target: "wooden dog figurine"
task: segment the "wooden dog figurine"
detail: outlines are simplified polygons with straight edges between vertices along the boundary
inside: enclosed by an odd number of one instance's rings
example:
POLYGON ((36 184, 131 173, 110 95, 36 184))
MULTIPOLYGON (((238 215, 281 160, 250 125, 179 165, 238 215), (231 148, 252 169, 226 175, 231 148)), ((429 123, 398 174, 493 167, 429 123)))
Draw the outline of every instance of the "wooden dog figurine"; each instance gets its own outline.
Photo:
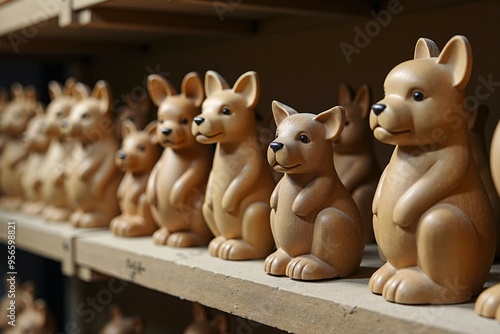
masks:
POLYGON ((369 288, 373 293, 380 294, 388 301, 405 304, 445 304, 466 302, 480 292, 488 274, 495 251, 495 230, 491 205, 474 163, 469 141, 466 117, 464 89, 470 77, 472 65, 472 53, 468 40, 462 36, 455 36, 446 45, 440 55, 435 43, 423 38, 417 42, 414 59, 396 66, 388 75, 385 81, 385 98, 372 106, 370 125, 379 141, 397 146, 380 180, 373 204, 373 224, 377 242, 387 261, 370 279, 369 288))
POLYGON ((119 307, 115 305, 110 305, 110 312, 111 318, 110 320, 99 333, 102 334, 143 334, 144 330, 144 323, 142 319, 138 316, 130 317, 124 317, 119 307))
POLYGON ((218 315, 211 320, 209 320, 207 309, 202 305, 197 303, 193 303, 193 315, 194 321, 184 330, 183 334, 224 334, 228 332, 228 321, 226 316, 222 314, 218 315))
POLYGON ((240 260, 264 258, 272 252, 274 244, 269 221, 270 208, 269 199, 275 185, 270 169, 265 160, 265 156, 261 150, 256 134, 256 123, 253 109, 258 101, 260 87, 256 72, 248 72, 242 75, 231 89, 220 75, 213 71, 207 71, 205 78, 205 90, 207 97, 202 106, 202 113, 193 120, 192 132, 198 142, 205 144, 217 143, 212 169, 203 206, 203 214, 208 225, 216 237, 210 242, 208 250, 211 255, 230 260, 240 260))
POLYGON ((273 113, 277 125, 276 138, 269 146, 267 155, 269 164, 276 170, 284 174, 271 196, 271 226, 275 242, 278 248, 276 252, 268 256, 265 262, 265 272, 274 275, 285 275, 297 280, 316 280, 349 276, 358 269, 363 255, 364 245, 364 238, 363 224, 358 210, 350 194, 338 177, 334 167, 332 141, 339 136, 344 126, 345 114, 343 107, 335 107, 318 115, 305 113, 299 114, 291 108, 274 100, 272 105, 273 113))
POLYGON ((42 196, 41 190, 43 182, 45 182, 45 176, 40 168, 44 160, 49 144, 49 138, 43 130, 45 126, 45 114, 44 109, 40 108, 36 110, 36 115, 31 119, 23 136, 23 139, 28 148, 29 153, 25 163, 25 167, 21 179, 21 185, 24 197, 24 202, 21 209, 25 212, 31 214, 37 214, 41 213, 45 206, 42 196))
POLYGON ((104 81, 98 81, 95 86, 90 97, 77 102, 71 109, 69 117, 63 123, 63 130, 71 140, 75 142, 65 173, 64 188, 74 210, 70 217, 70 222, 76 227, 107 227, 113 217, 119 215, 119 207, 116 193, 122 175, 114 165, 114 154, 118 149, 118 145, 112 131, 112 123, 110 105, 112 101, 110 86, 104 81))
MULTIPOLYGON (((476 302, 475 307, 475 311, 482 316, 494 318, 500 322, 500 283, 499 283, 481 293, 476 302)), ((497 193, 500 195, 500 122, 499 122, 493 135, 490 152, 490 163, 491 173, 497 193)))
POLYGON ((204 98, 203 87, 200 79, 195 72, 186 74, 182 82, 181 94, 176 94, 175 89, 167 80, 158 75, 149 75, 148 80, 148 90, 154 104, 158 106, 157 117, 157 140, 164 149, 161 157, 151 173, 147 187, 147 193, 154 219, 160 228, 153 235, 154 243, 178 247, 186 247, 206 245, 213 238, 203 218, 201 208, 203 195, 210 171, 212 158, 210 148, 196 142, 190 131, 193 118, 199 113, 201 104, 204 98))
POLYGON ((125 120, 128 120, 135 124, 136 129, 143 129, 154 119, 154 115, 152 105, 150 100, 146 93, 136 98, 129 94, 124 96, 125 101, 125 105, 121 106, 117 111, 114 119, 115 135, 119 140, 120 142, 123 140, 122 133, 122 125, 125 120))
POLYGON ((158 228, 152 217, 150 207, 146 199, 146 186, 151 172, 160 155, 159 145, 157 145, 156 128, 156 122, 149 123, 143 131, 137 131, 135 124, 126 118, 122 123, 122 144, 116 155, 115 162, 118 168, 126 173, 125 174, 119 186, 117 195, 119 200, 121 210, 121 214, 113 219, 110 224, 110 230, 116 235, 129 237, 151 235, 158 228))
POLYGON ((370 97, 370 92, 367 85, 361 86, 353 100, 349 87, 341 83, 339 91, 339 99, 340 105, 344 107, 346 116, 345 126, 339 137, 333 141, 334 153, 334 160, 335 168, 341 181, 351 194, 360 212, 363 222, 366 236, 365 240, 367 244, 375 242, 372 223, 372 205, 373 199, 378 182, 380 178, 381 172, 376 161, 372 139, 372 134, 369 124, 369 116, 371 108, 370 97))
POLYGON ((37 95, 33 86, 27 86, 24 88, 19 84, 12 85, 12 93, 14 97, 5 107, 2 117, 2 131, 7 134, 8 138, 5 144, 0 165, 0 169, 1 185, 3 189, 4 196, 0 203, 1 207, 14 210, 19 209, 22 203, 23 197, 23 193, 21 185, 21 179, 29 151, 22 139, 24 133, 31 118, 36 114, 36 110, 43 110, 43 108, 37 100, 37 95))
POLYGON ((75 142, 67 139, 62 130, 62 124, 69 115, 70 110, 75 103, 79 100, 90 97, 90 89, 85 85, 81 83, 77 85, 75 79, 69 78, 63 87, 60 83, 53 81, 49 82, 48 87, 49 94, 51 101, 47 107, 46 114, 45 125, 42 130, 50 139, 50 144, 41 167, 44 177, 44 181, 41 188, 42 197, 46 204, 46 206, 42 212, 42 217, 48 221, 67 221, 72 213, 63 182, 65 169, 67 165, 75 142))

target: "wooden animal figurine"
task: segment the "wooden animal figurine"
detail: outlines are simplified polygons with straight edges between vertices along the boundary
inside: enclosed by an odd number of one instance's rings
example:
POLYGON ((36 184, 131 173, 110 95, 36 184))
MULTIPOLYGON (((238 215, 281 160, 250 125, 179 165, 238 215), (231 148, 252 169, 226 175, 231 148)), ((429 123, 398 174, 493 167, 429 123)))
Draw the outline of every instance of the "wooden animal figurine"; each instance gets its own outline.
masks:
POLYGON ((144 131, 138 131, 135 125, 132 121, 125 119, 122 124, 122 145, 116 154, 115 161, 116 166, 125 173, 118 189, 117 195, 120 203, 121 214, 113 219, 110 224, 110 229, 115 235, 132 237, 137 236, 151 235, 158 227, 152 218, 150 206, 146 199, 146 186, 151 172, 160 155, 160 150, 157 144, 156 127, 156 123, 152 122, 145 127, 144 131))
POLYGON ((122 142, 122 125, 125 120, 129 120, 135 125, 136 129, 144 129, 154 118, 154 114, 151 102, 148 96, 145 94, 136 98, 129 95, 124 95, 125 105, 119 108, 116 113, 114 121, 115 130, 115 134, 119 141, 122 142))
POLYGON ((431 40, 421 39, 417 42, 414 59, 396 66, 388 75, 385 81, 385 98, 372 106, 370 125, 379 141, 397 146, 380 180, 373 203, 373 223, 376 240, 387 261, 370 279, 369 288, 373 293, 380 294, 388 301, 405 304, 445 304, 466 302, 480 292, 488 274, 495 251, 495 230, 491 206, 474 163, 469 141, 465 110, 465 87, 470 77, 472 66, 472 53, 468 40, 462 36, 454 36, 438 56, 437 46, 431 40))
POLYGON ((6 209, 19 209, 22 203, 23 197, 21 183, 21 178, 25 165, 26 159, 28 155, 28 148, 24 143, 22 139, 23 134, 26 129, 30 119, 35 115, 37 109, 44 109, 37 100, 37 95, 33 86, 28 86, 24 88, 18 84, 14 84, 12 88, 13 100, 6 105, 2 116, 2 129, 7 134, 8 138, 5 144, 0 165, 0 175, 4 196, 0 202, 0 206, 6 209))
POLYGON ((3 131, 2 120, 3 114, 5 107, 9 101, 9 97, 7 91, 4 89, 0 89, 0 156, 3 151, 3 149, 7 140, 7 136, 4 130, 3 131))
POLYGON ((97 82, 89 98, 85 98, 78 102, 71 108, 69 116, 63 123, 63 130, 71 140, 75 142, 65 173, 64 187, 71 205, 74 210, 70 217, 70 222, 76 227, 90 228, 95 227, 107 227, 113 217, 119 215, 119 207, 116 194, 122 175, 114 164, 114 154, 118 149, 118 145, 112 131, 112 123, 110 106, 112 101, 111 90, 107 82, 101 80, 97 82))
POLYGON ((197 73, 187 73, 182 82, 181 93, 177 94, 172 85, 165 79, 158 75, 149 75, 148 80, 148 90, 152 100, 158 108, 157 115, 157 140, 164 149, 160 159, 156 164, 149 178, 147 188, 147 195, 154 219, 160 228, 153 235, 153 241, 157 244, 179 247, 186 247, 206 245, 211 240, 212 236, 206 224, 201 211, 202 199, 210 171, 212 158, 210 148, 196 142, 190 131, 193 118, 199 113, 201 104, 204 98, 202 83, 197 73))
POLYGON ((350 276, 358 269, 363 255, 365 238, 362 221, 358 210, 350 194, 340 180, 334 167, 332 141, 339 136, 343 129, 345 120, 345 110, 341 107, 335 107, 319 114, 299 113, 284 104, 274 101, 271 105, 277 126, 276 138, 269 146, 267 156, 269 164, 276 170, 284 174, 271 195, 271 227, 278 250, 266 258, 264 267, 266 272, 273 275, 285 275, 291 278, 301 280, 316 280, 350 276))
POLYGON ((73 105, 78 101, 90 97, 90 89, 82 83, 76 86, 76 81, 71 77, 65 82, 64 86, 55 81, 49 82, 48 87, 49 94, 51 101, 47 107, 45 121, 43 131, 50 139, 50 143, 43 162, 40 168, 43 172, 44 178, 41 189, 42 197, 46 204, 42 212, 42 217, 48 221, 67 221, 72 213, 64 186, 64 173, 69 161, 74 144, 74 141, 68 140, 62 129, 62 125, 66 120, 73 105))
POLYGON ((45 121, 45 114, 44 109, 40 108, 36 110, 36 115, 31 119, 23 136, 23 139, 28 148, 29 153, 26 159, 25 167, 21 179, 21 185, 24 197, 24 202, 22 205, 22 210, 30 214, 39 214, 45 206, 42 196, 41 190, 45 177, 40 168, 43 162, 49 143, 49 138, 43 130, 45 121))
POLYGON ((341 181, 351 194, 360 212, 363 221, 366 238, 365 239, 366 243, 371 243, 375 242, 372 224, 372 203, 375 192, 381 173, 376 160, 374 150, 372 139, 372 134, 369 124, 369 116, 371 109, 370 91, 367 85, 360 86, 353 100, 350 89, 346 84, 341 84, 339 91, 339 99, 340 105, 344 107, 346 116, 344 129, 338 137, 333 141, 334 153, 334 160, 335 168, 341 181))
POLYGON ((115 305, 110 305, 110 312, 111 318, 110 320, 99 333, 102 334, 142 334, 144 331, 144 324, 142 319, 138 316, 132 317, 124 317, 119 307, 115 305))
POLYGON ((228 321, 226 316, 222 314, 218 315, 211 320, 209 320, 207 309, 202 305, 197 303, 193 303, 193 315, 194 321, 184 330, 183 334, 224 334, 228 332, 228 321))
POLYGON ((22 285, 17 278, 18 277, 12 279, 8 276, 6 276, 4 281, 6 294, 0 299, 0 332, 5 332, 11 325, 8 323, 16 320, 18 315, 25 309, 27 304, 35 298, 35 289, 34 284, 30 281, 24 282, 22 285), (13 306, 10 302, 15 299, 15 303, 13 306))
POLYGON ((207 97, 202 106, 202 113, 193 120, 192 132, 198 142, 205 144, 217 144, 212 168, 203 207, 203 215, 215 238, 210 242, 208 250, 211 255, 230 260, 243 260, 264 258, 272 252, 274 245, 269 219, 270 210, 269 199, 275 185, 270 169, 260 148, 256 133, 256 125, 254 110, 259 98, 260 86, 256 72, 243 73, 231 89, 219 74, 213 71, 207 71, 205 78, 205 92, 207 97))
MULTIPOLYGON (((500 283, 489 288, 480 294, 475 304, 475 312, 482 316, 494 318, 500 322, 500 283)), ((490 165, 492 178, 498 194, 500 194, 500 122, 499 122, 493 135, 490 151, 490 165)))
POLYGON ((28 302, 25 308, 17 317, 15 326, 10 326, 5 330, 5 334, 23 334, 27 333, 40 334, 55 334, 57 333, 54 319, 46 304, 43 300, 39 299, 28 302))
POLYGON ((473 157, 481 178, 486 189, 493 211, 493 216, 497 231, 496 252, 496 256, 500 256, 500 233, 497 232, 500 231, 500 197, 497 192, 494 185, 490 169, 490 165, 484 134, 484 129, 489 111, 488 107, 484 105, 480 105, 468 113, 468 117, 467 120, 469 128, 469 135, 473 157))

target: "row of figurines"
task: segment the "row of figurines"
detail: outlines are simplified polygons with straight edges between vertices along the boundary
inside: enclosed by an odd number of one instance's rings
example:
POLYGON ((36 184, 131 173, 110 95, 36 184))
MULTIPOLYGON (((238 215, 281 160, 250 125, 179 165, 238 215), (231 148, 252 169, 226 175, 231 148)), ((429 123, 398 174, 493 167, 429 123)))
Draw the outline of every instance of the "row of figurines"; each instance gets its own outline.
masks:
MULTIPOLYGON (((78 227, 108 226, 117 235, 132 236, 152 233, 154 242, 176 247, 206 245, 211 255, 230 260, 265 258, 265 271, 272 275, 285 275, 297 280, 314 280, 348 276, 358 270, 367 236, 372 227, 380 250, 388 262, 371 277, 369 289, 390 301, 412 304, 465 302, 480 292, 488 274, 495 253, 496 235, 492 207, 473 158, 465 104, 465 89, 472 69, 472 53, 468 42, 463 36, 454 36, 440 53, 434 42, 423 38, 417 42, 414 59, 396 66, 386 78, 384 99, 370 107, 368 95, 363 88, 354 100, 345 98, 346 110, 338 106, 319 114, 298 113, 282 103, 273 102, 272 109, 277 128, 276 137, 268 146, 266 159, 256 135, 257 127, 253 110, 258 101, 260 88, 256 72, 248 72, 242 75, 231 88, 217 72, 207 71, 204 84, 194 72, 185 75, 179 95, 166 79, 154 74, 148 78, 148 93, 158 107, 157 120, 140 131, 130 121, 123 121, 123 145, 118 149, 111 128, 111 92, 106 82, 98 81, 91 94, 83 84, 70 81, 64 88, 51 84, 52 100, 45 115, 37 116, 52 138, 47 152, 26 163, 23 181, 34 176, 48 206, 43 215, 48 220, 68 219, 78 227), (390 162, 379 177, 367 132, 367 120, 376 140, 396 146, 390 162), (268 164, 284 175, 276 184, 268 164), (450 281, 462 287, 448 293, 450 281), (157 143, 164 147, 161 157, 157 143), (115 169, 114 161, 126 175, 115 169), (209 144, 217 144, 214 154, 209 144)), ((2 157, 1 179, 7 203, 14 193, 23 144, 11 138, 6 143, 2 157)), ((16 99, 5 108, 2 124, 13 137, 22 133, 12 130, 37 107, 35 101, 25 94, 24 100, 16 99)), ((493 170, 499 166, 491 155, 493 170)), ((492 171, 497 182, 500 172, 492 171)), ((31 126, 24 137, 30 138, 31 126)))

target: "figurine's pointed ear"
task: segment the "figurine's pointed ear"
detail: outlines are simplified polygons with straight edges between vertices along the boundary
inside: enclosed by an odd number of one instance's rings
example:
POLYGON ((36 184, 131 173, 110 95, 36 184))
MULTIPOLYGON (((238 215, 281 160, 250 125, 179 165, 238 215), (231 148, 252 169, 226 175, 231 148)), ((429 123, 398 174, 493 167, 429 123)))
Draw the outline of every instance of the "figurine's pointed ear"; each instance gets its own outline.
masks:
POLYGON ((360 107, 361 113, 360 117, 363 119, 367 118, 370 112, 371 108, 371 104, 370 91, 369 87, 365 84, 359 88, 359 89, 353 101, 353 104, 357 105, 360 107))
POLYGON ((29 85, 25 87, 24 92, 24 96, 27 102, 31 102, 33 103, 37 102, 37 93, 35 88, 33 85, 29 85))
POLYGON ((106 113, 110 111, 111 102, 112 98, 112 94, 110 86, 108 82, 104 80, 99 80, 95 85, 93 90, 91 96, 92 97, 100 101, 101 107, 100 106, 101 110, 102 113, 106 113))
POLYGON ((352 102, 352 97, 350 89, 347 84, 343 83, 341 83, 339 87, 339 104, 343 106, 348 105, 352 102))
POLYGON ((63 95, 70 95, 73 88, 76 84, 77 81, 74 78, 70 77, 65 82, 63 90, 63 95))
POLYGON ((208 316, 205 307, 198 303, 193 303, 193 318, 197 321, 206 321, 208 320, 208 316))
POLYGON ((24 97, 24 92, 23 88, 21 84, 16 82, 17 83, 12 84, 11 89, 11 91, 13 99, 20 99, 24 97))
POLYGON ((277 127, 286 117, 287 117, 293 114, 297 114, 297 111, 286 105, 275 100, 275 101, 272 102, 272 110, 274 118, 277 127))
POLYGON ((182 86, 181 90, 184 96, 192 100, 196 108, 200 107, 204 99, 204 91, 202 82, 200 78, 196 72, 189 72, 184 78, 182 82, 182 86))
POLYGON ((257 73, 252 71, 250 71, 245 73, 241 76, 239 78, 233 87, 233 92, 241 94, 246 100, 247 102, 246 107, 252 109, 256 106, 260 95, 260 85, 257 73))
POLYGON ((224 334, 228 332, 228 321, 226 316, 222 314, 218 314, 211 322, 211 324, 215 326, 218 330, 220 334, 224 334))
POLYGON ((59 97, 64 95, 63 88, 62 84, 56 81, 50 81, 48 85, 48 90, 50 99, 53 100, 59 97))
POLYGON ((70 93, 69 95, 74 97, 76 100, 80 101, 82 100, 90 97, 90 89, 86 84, 79 82, 78 82, 70 89, 70 93))
POLYGON ((165 98, 178 94, 173 86, 167 79, 160 75, 156 74, 152 74, 148 76, 147 86, 149 94, 153 103, 157 106, 159 106, 165 98))
POLYGON ((137 129, 135 125, 132 121, 128 119, 124 119, 122 122, 121 130, 122 134, 122 138, 124 138, 132 133, 136 133, 137 131, 137 129))
POLYGON ((452 75, 452 83, 454 87, 463 90, 466 86, 470 78, 472 69, 472 52, 469 41, 463 36, 454 36, 445 46, 439 57, 437 62, 451 67, 452 75))
POLYGON ((142 318, 137 316, 135 317, 133 317, 132 320, 133 326, 132 324, 134 334, 142 334, 144 331, 144 322, 142 318))
POLYGON ((32 300, 36 299, 35 298, 35 286, 33 282, 31 281, 27 281, 22 284, 22 289, 25 294, 27 294, 28 298, 29 298, 32 300))
POLYGON ((332 108, 317 115, 313 118, 314 120, 324 124, 326 129, 326 140, 332 140, 338 137, 342 131, 344 127, 345 119, 345 113, 344 108, 340 106, 337 106, 332 108))
POLYGON ((415 48, 414 55, 414 59, 437 57, 438 57, 440 52, 439 49, 434 41, 430 39, 426 38, 420 38, 417 42, 415 48))
POLYGON ((204 82, 205 93, 207 97, 219 91, 226 90, 224 89, 229 89, 229 86, 226 81, 221 75, 214 71, 210 70, 206 72, 205 77, 205 84, 204 82))
POLYGON ((156 121, 152 121, 145 127, 144 131, 149 137, 151 141, 154 145, 158 143, 158 140, 156 134, 157 123, 156 121))
POLYGON ((123 317, 122 313, 120 309, 116 304, 112 304, 110 307, 110 310, 109 310, 111 318, 114 319, 119 319, 123 318, 123 317))
POLYGON ((9 101, 9 97, 7 92, 4 88, 0 88, 0 103, 3 104, 7 103, 9 101))
POLYGON ((33 305, 34 309, 38 315, 41 320, 40 324, 44 327, 47 324, 49 316, 47 309, 46 303, 43 300, 39 299, 35 301, 34 300, 33 305))

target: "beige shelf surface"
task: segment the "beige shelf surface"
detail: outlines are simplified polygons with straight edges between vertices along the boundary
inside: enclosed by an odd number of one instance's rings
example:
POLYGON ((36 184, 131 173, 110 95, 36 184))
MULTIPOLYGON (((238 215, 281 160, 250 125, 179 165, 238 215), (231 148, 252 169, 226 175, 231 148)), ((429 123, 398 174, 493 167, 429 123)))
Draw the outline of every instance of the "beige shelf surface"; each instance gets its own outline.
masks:
MULTIPOLYGON (((473 302, 457 305, 413 306, 399 305, 387 302, 380 297, 370 293, 367 288, 369 277, 382 263, 378 257, 376 246, 367 246, 360 271, 351 278, 317 282, 301 282, 282 277, 271 277, 263 272, 263 261, 230 262, 209 256, 205 248, 180 249, 154 245, 149 237, 133 238, 123 238, 114 236, 106 230, 88 230, 76 229, 67 224, 47 223, 39 218, 13 212, 0 212, 0 241, 6 242, 8 220, 16 222, 16 245, 20 248, 61 262, 66 269, 66 274, 71 275, 76 271, 86 273, 82 279, 91 279, 102 274, 115 277, 187 300, 196 301, 229 313, 295 333, 316 333, 337 332, 364 333, 370 332, 391 333, 500 333, 500 324, 493 320, 479 317, 473 311, 473 302)), ((492 280, 500 278, 500 264, 494 264, 490 276, 492 280)), ((490 287, 495 281, 488 281, 486 285, 490 287)))

